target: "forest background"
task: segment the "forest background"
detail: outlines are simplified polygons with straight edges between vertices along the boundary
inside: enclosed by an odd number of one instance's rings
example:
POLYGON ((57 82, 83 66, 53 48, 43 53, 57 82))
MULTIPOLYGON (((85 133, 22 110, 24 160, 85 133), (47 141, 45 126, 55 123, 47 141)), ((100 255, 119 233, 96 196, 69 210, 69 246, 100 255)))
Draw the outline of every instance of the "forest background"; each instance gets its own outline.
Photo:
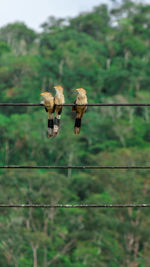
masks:
MULTIPOLYGON (((118 5, 114 3, 111 9, 106 5, 97 6, 91 12, 83 13, 74 18, 58 19, 51 17, 42 24, 42 33, 37 33, 22 23, 18 22, 0 28, 0 102, 20 102, 37 103, 41 101, 40 95, 42 91, 49 90, 54 93, 53 85, 60 84, 64 87, 66 103, 73 103, 76 96, 72 90, 81 87, 87 89, 88 103, 150 103, 150 4, 139 4, 127 0, 118 5)), ((0 267, 14 267, 50 266, 63 267, 108 266, 112 267, 127 266, 132 267, 150 266, 150 233, 149 229, 150 221, 150 209, 133 209, 0 209, 0 267)), ((73 132, 74 118, 70 107, 64 107, 62 115, 60 135, 55 138, 47 139, 47 115, 43 107, 0 107, 0 165, 108 165, 141 165, 145 166, 150 165, 150 107, 89 107, 83 119, 83 123, 80 136, 75 136, 73 132)), ((75 204, 90 203, 94 204, 125 203, 150 203, 150 175, 149 170, 30 170, 0 170, 0 203, 10 203, 75 204)))

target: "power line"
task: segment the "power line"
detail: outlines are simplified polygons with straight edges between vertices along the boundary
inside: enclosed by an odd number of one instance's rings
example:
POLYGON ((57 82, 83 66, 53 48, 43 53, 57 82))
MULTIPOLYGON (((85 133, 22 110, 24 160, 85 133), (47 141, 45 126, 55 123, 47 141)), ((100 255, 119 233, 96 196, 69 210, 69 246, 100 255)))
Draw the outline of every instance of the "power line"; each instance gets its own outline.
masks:
POLYGON ((150 207, 150 204, 74 204, 76 205, 72 204, 0 204, 0 208, 146 208, 150 207))
POLYGON ((0 166, 0 169, 150 169, 150 166, 25 166, 15 165, 11 165, 9 166, 0 166))
MULTIPOLYGON (((100 106, 100 107, 103 106, 101 107, 110 106, 130 106, 136 107, 140 106, 138 107, 142 106, 140 107, 144 106, 142 107, 150 106, 150 103, 105 103, 107 104, 101 103, 96 103, 98 104, 94 104, 78 105, 79 106, 97 106, 95 107, 100 106)), ((6 107, 7 106, 45 106, 42 104, 26 103, 0 103, 0 106, 6 107)), ((76 106, 76 104, 63 104, 63 106, 76 106)))

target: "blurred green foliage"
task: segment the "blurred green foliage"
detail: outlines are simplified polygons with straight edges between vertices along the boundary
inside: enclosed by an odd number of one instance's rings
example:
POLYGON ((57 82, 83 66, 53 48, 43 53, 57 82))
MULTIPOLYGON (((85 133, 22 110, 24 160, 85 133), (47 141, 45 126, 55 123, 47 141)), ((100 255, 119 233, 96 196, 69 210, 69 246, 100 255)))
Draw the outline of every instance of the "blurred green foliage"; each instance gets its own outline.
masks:
MULTIPOLYGON (((73 103, 75 96, 72 89, 80 87, 87 89, 88 103, 150 103, 149 87, 150 83, 150 22, 149 17, 150 5, 136 4, 129 0, 125 0, 120 5, 114 4, 111 10, 105 5, 100 5, 91 12, 81 14, 75 18, 69 19, 58 19, 51 17, 42 24, 42 32, 38 34, 21 23, 10 24, 0 29, 0 102, 20 102, 39 103, 41 90, 50 90, 54 93, 52 87, 57 84, 61 84, 64 88, 66 103, 73 103)), ((150 266, 149 244, 150 234, 149 230, 150 216, 149 209, 129 209, 1 209, 0 216, 0 266, 17 267, 47 266, 66 267, 87 267, 104 266, 115 267, 120 266, 139 267, 150 266)), ((0 107, 0 165, 8 165, 129 165, 150 165, 150 112, 148 107, 89 107, 84 117, 80 137, 73 134, 74 117, 69 106, 63 109, 60 134, 54 139, 47 139, 47 115, 42 107, 0 107)), ((150 175, 148 170, 57 170, 11 170, 7 171, 0 171, 0 203, 41 203, 45 204, 68 203, 91 203, 95 204, 112 203, 149 203, 150 186, 149 181, 150 175)))

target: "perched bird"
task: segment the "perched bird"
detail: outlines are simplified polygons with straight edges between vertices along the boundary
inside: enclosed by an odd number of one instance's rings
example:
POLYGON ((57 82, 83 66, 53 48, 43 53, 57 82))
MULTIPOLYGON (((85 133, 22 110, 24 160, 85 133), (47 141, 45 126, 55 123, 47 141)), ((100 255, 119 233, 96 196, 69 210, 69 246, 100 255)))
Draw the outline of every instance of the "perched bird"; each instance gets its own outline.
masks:
POLYGON ((60 86, 56 86, 54 87, 56 92, 54 99, 55 109, 55 114, 54 125, 53 134, 56 136, 58 134, 60 125, 60 121, 62 110, 63 105, 65 101, 63 92, 63 88, 60 86))
POLYGON ((53 137, 53 129, 54 125, 53 120, 54 104, 54 98, 51 93, 47 92, 42 92, 44 93, 39 94, 43 96, 44 100, 44 104, 46 112, 48 112, 48 137, 53 137))
POLYGON ((77 106, 80 105, 86 105, 87 103, 87 101, 86 90, 82 88, 78 88, 77 90, 76 88, 77 96, 76 101, 73 103, 77 105, 72 107, 72 111, 76 111, 76 116, 74 128, 74 133, 76 134, 80 134, 81 122, 82 117, 84 113, 87 109, 87 106, 77 106))

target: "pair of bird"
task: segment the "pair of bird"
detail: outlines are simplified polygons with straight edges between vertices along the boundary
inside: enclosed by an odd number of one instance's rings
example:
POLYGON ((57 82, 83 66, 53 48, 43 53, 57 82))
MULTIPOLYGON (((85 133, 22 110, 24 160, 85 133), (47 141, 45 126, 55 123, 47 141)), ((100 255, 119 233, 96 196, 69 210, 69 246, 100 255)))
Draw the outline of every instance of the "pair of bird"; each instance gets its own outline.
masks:
MULTIPOLYGON (((63 92, 63 87, 59 86, 54 86, 56 93, 54 98, 50 92, 45 92, 41 93, 44 99, 44 104, 46 112, 48 112, 48 137, 52 137, 57 135, 59 131, 61 115, 62 111, 63 104, 65 103, 65 100, 63 92), (53 114, 55 111, 55 117, 53 121, 53 114)), ((75 101, 74 104, 76 104, 72 107, 72 111, 76 111, 76 116, 74 128, 74 133, 76 134, 80 134, 81 122, 82 117, 87 108, 86 103, 87 105, 87 101, 86 90, 82 88, 79 88, 75 90, 77 92, 77 96, 75 101)))

